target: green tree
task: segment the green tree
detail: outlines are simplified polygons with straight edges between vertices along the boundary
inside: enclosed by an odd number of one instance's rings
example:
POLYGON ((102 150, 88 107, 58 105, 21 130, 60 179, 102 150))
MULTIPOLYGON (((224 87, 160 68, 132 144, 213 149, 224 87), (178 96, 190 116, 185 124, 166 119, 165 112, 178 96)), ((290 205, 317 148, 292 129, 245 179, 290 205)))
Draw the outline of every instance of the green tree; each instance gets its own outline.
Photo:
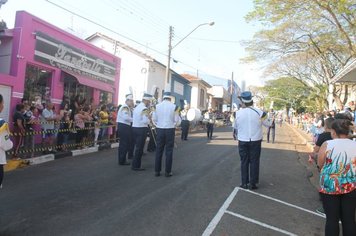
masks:
POLYGON ((302 104, 307 98, 310 93, 311 93, 310 88, 300 81, 293 78, 287 77, 283 77, 281 78, 267 81, 263 89, 267 95, 265 98, 265 104, 269 106, 273 100, 273 105, 274 109, 279 110, 286 108, 288 110, 291 106, 296 110, 304 110, 302 104))
MULTIPOLYGON (((329 95, 333 96, 336 102, 343 103, 348 98, 345 96, 343 101, 340 98, 341 93, 347 94, 347 85, 341 90, 331 86, 331 80, 341 68, 345 66, 352 58, 356 57, 355 35, 356 31, 356 6, 354 0, 254 0, 254 10, 246 16, 247 22, 256 21, 261 23, 265 29, 257 32, 252 40, 244 42, 249 55, 244 61, 264 62, 267 63, 266 73, 277 77, 286 76, 300 81, 312 89, 314 94, 318 96, 318 100, 325 100, 329 95)), ((325 109, 329 104, 323 102, 325 109)))

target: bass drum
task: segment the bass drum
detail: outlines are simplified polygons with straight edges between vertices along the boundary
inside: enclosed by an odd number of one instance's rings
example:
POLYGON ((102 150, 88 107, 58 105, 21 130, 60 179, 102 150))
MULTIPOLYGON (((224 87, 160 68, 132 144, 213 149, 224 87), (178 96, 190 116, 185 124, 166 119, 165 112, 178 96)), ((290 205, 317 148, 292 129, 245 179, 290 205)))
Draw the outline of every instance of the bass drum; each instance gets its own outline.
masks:
POLYGON ((202 118, 201 111, 198 109, 194 108, 190 108, 187 113, 187 118, 189 121, 193 121, 197 122, 201 120, 202 118))

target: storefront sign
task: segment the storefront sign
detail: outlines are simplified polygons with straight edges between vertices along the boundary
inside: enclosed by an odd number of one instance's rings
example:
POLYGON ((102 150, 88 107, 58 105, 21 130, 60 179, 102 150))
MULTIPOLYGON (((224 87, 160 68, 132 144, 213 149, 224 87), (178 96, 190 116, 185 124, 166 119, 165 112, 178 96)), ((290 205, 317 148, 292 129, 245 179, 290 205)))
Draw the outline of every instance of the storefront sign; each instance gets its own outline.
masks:
POLYGON ((89 54, 77 48, 71 46, 65 43, 59 41, 41 32, 36 32, 35 60, 61 69, 70 72, 93 79, 101 81, 112 84, 115 82, 116 69, 114 64, 106 61, 102 59, 89 54))
POLYGON ((174 92, 178 94, 183 96, 184 94, 184 85, 182 83, 175 81, 174 82, 174 92))

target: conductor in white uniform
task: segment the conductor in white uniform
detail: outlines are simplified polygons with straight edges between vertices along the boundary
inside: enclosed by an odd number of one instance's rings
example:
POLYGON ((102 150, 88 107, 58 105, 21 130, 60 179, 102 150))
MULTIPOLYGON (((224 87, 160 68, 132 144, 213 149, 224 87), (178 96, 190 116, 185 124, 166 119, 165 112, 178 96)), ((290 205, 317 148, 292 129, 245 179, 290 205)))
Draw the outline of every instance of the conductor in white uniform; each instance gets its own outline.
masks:
POLYGON ((243 104, 243 108, 236 112, 236 116, 234 124, 234 128, 237 130, 237 138, 239 142, 238 148, 241 161, 241 183, 240 187, 246 189, 249 187, 252 189, 258 189, 257 185, 259 181, 259 168, 260 164, 261 144, 263 136, 262 128, 262 124, 267 126, 267 114, 261 110, 253 107, 253 103, 252 96, 251 92, 247 91, 242 92, 240 98, 243 104))
POLYGON ((162 165, 162 157, 164 149, 166 158, 165 165, 165 176, 168 177, 172 176, 172 171, 173 153, 175 134, 175 127, 180 123, 179 110, 177 106, 171 102, 171 93, 166 91, 163 95, 163 101, 155 107, 156 109, 153 113, 153 120, 156 125, 157 135, 157 142, 155 162, 155 176, 160 176, 162 165))

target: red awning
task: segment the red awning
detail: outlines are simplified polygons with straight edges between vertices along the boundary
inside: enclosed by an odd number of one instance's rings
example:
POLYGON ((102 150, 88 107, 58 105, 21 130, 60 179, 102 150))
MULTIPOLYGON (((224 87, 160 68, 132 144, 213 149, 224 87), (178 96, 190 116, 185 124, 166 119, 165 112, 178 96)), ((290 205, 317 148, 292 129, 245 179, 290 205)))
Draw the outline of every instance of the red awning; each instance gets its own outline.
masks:
POLYGON ((84 76, 79 75, 72 72, 63 71, 63 73, 67 74, 76 78, 80 84, 97 89, 108 92, 113 93, 114 93, 115 89, 114 85, 111 85, 104 82, 98 81, 94 79, 89 78, 84 76))

